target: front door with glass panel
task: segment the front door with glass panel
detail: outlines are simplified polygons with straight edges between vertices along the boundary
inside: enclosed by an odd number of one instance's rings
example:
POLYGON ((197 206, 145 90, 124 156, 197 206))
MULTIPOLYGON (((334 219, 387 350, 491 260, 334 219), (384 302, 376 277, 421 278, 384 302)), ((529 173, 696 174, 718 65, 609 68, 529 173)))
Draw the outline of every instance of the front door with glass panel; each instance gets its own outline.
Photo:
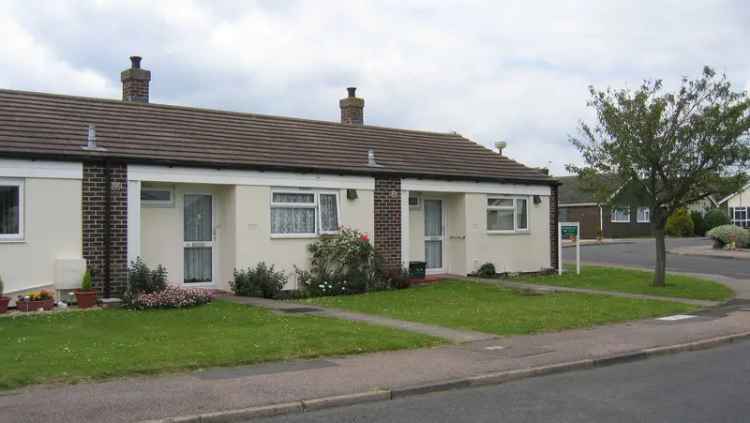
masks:
POLYGON ((213 214, 212 196, 207 194, 185 194, 184 199, 184 284, 213 284, 213 251, 214 247, 213 214))
POLYGON ((425 252, 426 270, 433 273, 442 271, 443 267, 443 246, 444 236, 443 217, 442 200, 437 200, 425 199, 423 203, 425 220, 425 252))

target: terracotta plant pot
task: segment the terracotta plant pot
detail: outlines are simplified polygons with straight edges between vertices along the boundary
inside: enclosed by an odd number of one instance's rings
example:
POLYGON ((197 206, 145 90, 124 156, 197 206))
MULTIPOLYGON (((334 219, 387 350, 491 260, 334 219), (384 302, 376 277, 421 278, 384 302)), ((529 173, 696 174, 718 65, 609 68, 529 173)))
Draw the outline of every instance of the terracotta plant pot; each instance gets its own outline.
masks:
POLYGON ((0 296, 0 314, 3 314, 7 312, 10 299, 9 297, 4 297, 0 296))
POLYGON ((17 301, 16 306, 19 311, 26 312, 31 312, 36 311, 40 309, 49 310, 53 310, 55 303, 54 299, 51 298, 46 300, 32 301, 17 301))
POLYGON ((75 294, 77 302, 79 308, 84 309, 90 308, 96 306, 97 302, 97 291, 93 290, 84 291, 82 290, 75 290, 75 294))

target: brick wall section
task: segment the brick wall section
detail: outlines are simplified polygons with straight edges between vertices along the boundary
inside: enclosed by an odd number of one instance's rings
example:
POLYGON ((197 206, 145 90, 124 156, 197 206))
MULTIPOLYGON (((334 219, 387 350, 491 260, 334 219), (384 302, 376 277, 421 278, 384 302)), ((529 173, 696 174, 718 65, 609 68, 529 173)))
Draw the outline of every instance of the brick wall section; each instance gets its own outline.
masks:
POLYGON ((551 263, 553 269, 557 269, 558 265, 558 191, 559 187, 555 185, 551 187, 550 206, 550 215, 549 217, 550 221, 551 263))
POLYGON ((401 179, 392 177, 377 177, 375 181, 374 204, 374 241, 376 251, 383 257, 385 266, 389 270, 401 269, 401 179))
POLYGON ((119 296, 125 288, 127 279, 127 165, 114 163, 110 166, 111 182, 111 207, 109 226, 111 230, 110 237, 110 252, 109 267, 110 277, 109 292, 107 292, 106 281, 107 265, 105 244, 107 236, 105 230, 107 226, 106 199, 107 195, 106 178, 106 168, 103 162, 85 162, 83 166, 82 197, 82 203, 83 255, 93 275, 94 286, 101 296, 119 296))

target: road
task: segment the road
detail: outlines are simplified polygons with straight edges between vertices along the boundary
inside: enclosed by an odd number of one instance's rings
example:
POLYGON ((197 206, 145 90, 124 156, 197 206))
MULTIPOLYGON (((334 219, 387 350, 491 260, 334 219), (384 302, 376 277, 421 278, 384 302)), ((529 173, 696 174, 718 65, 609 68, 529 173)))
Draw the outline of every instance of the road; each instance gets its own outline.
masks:
POLYGON ((336 422, 432 422, 600 422, 741 422, 750 420, 750 342, 742 342, 708 350, 661 357, 613 366, 530 379, 496 386, 450 391, 403 399, 260 420, 264 423, 336 422))
MULTIPOLYGON (((581 261, 608 264, 617 264, 627 266, 654 267, 655 261, 655 248, 653 239, 635 239, 626 244, 599 245, 581 246, 581 261)), ((717 274, 737 279, 750 279, 750 261, 732 259, 674 255, 668 254, 667 259, 667 270, 692 273, 717 274)), ((709 240, 696 238, 682 239, 667 239, 667 248, 695 245, 708 244, 709 240)), ((575 248, 563 248, 563 260, 575 260, 575 248)))

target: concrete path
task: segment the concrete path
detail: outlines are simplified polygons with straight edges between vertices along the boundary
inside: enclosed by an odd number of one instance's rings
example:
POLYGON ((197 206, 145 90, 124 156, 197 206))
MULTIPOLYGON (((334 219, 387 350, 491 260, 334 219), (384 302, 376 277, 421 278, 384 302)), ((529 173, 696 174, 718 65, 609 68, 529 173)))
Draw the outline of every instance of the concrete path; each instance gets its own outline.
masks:
POLYGON ((71 385, 34 386, 15 391, 0 393, 0 421, 21 423, 54 421, 60 423, 88 421, 105 422, 128 422, 213 412, 385 389, 410 389, 415 386, 492 373, 590 359, 605 359, 615 354, 631 353, 653 348, 746 333, 750 327, 750 305, 738 304, 732 307, 716 308, 690 319, 673 321, 649 320, 554 333, 499 338, 433 348, 369 354, 354 356, 266 364, 235 368, 211 369, 174 375, 118 379, 106 382, 71 385))
POLYGON ((240 297, 228 294, 218 296, 220 299, 237 303, 261 307, 284 313, 299 313, 357 321, 409 331, 445 339, 455 343, 471 342, 496 338, 496 335, 473 331, 452 329, 443 327, 394 319, 386 317, 365 314, 330 308, 326 308, 315 305, 302 304, 290 302, 259 298, 247 297, 240 297))
POLYGON ((717 306, 721 302, 713 301, 689 299, 685 298, 660 296, 641 294, 626 293, 622 292, 601 290, 582 288, 577 288, 546 285, 516 282, 508 280, 497 279, 464 278, 468 280, 483 283, 503 286, 511 288, 528 289, 541 292, 568 292, 603 295, 626 298, 679 302, 704 307, 717 306))

